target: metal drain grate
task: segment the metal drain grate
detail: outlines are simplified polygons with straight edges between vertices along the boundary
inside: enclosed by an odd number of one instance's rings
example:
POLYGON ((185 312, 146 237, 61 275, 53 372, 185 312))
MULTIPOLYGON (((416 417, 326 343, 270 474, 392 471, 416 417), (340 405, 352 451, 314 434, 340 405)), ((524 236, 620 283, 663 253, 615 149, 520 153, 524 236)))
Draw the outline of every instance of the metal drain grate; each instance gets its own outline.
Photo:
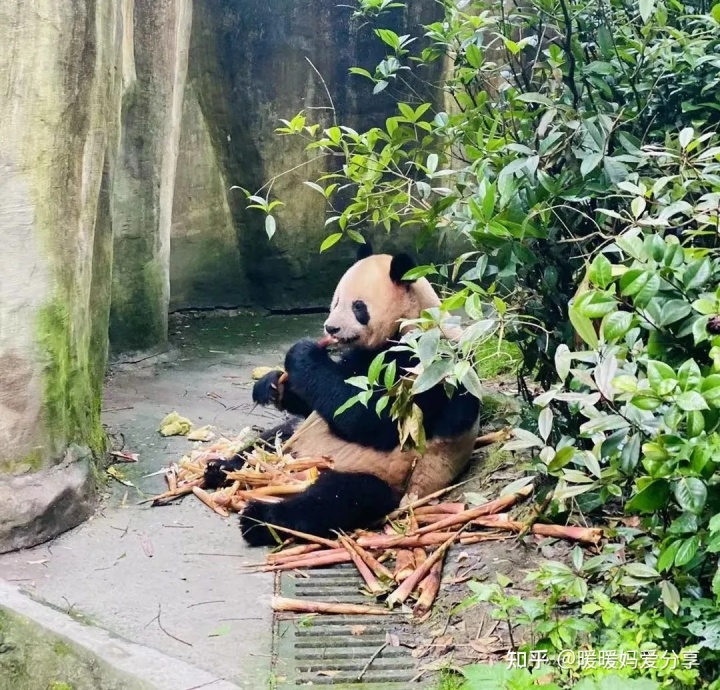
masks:
MULTIPOLYGON (((274 628, 274 647, 273 664, 276 689, 283 690, 310 685, 331 687, 335 690, 399 690, 410 687, 421 688, 422 684, 409 682, 417 675, 416 663, 407 648, 385 646, 386 636, 395 623, 403 621, 396 616, 295 616, 291 619, 276 617, 274 628)), ((278 589, 282 596, 320 601, 368 604, 368 598, 359 592, 362 581, 353 566, 337 566, 330 569, 304 571, 308 578, 281 573, 278 589)))

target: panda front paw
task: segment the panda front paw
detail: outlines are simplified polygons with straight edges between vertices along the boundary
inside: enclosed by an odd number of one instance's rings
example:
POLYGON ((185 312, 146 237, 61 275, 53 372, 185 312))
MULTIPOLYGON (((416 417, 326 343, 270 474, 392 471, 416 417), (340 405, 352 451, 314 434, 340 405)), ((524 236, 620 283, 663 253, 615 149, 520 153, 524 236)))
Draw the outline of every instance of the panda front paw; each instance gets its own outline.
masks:
POLYGON ((315 341, 308 339, 303 339, 292 346, 286 355, 285 362, 285 369, 288 373, 288 378, 291 382, 307 372, 308 368, 312 368, 328 360, 329 356, 326 349, 318 345, 315 341))
POLYGON ((275 370, 268 373, 257 381, 253 386, 252 397, 254 403, 260 405, 277 405, 281 396, 279 380, 283 372, 275 370))

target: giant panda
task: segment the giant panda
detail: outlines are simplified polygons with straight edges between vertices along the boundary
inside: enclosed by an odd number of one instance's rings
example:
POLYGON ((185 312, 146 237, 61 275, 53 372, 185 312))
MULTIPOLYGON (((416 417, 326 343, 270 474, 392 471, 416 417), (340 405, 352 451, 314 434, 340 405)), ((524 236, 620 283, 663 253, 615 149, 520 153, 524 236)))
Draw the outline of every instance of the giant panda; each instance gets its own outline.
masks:
MULTIPOLYGON (((399 428, 386 409, 378 416, 373 398, 366 407, 358 403, 336 416, 336 411, 360 390, 345 381, 351 377, 367 374, 370 363, 380 351, 386 350, 385 362, 395 361, 399 373, 416 365, 411 353, 390 350, 400 336, 400 321, 417 319, 423 310, 439 307, 441 301, 427 279, 407 280, 403 278, 415 265, 408 255, 373 254, 370 248, 358 252, 357 260, 338 281, 324 329, 339 351, 339 358, 334 359, 325 347, 310 339, 299 340, 286 354, 284 365, 287 376, 281 382, 279 370, 267 374, 253 386, 253 401, 261 405, 271 405, 305 420, 293 441, 292 452, 297 456, 325 456, 332 459, 335 469, 322 472, 316 481, 302 493, 278 503, 249 502, 240 517, 242 536, 251 545, 275 544, 275 535, 263 522, 318 536, 331 536, 336 531, 370 526, 398 507, 403 496, 422 497, 450 485, 469 461, 479 429, 480 401, 461 387, 448 394, 442 382, 413 400, 422 409, 426 440, 424 455, 400 447, 399 428)), ((243 461, 239 458, 210 466, 205 474, 206 484, 217 487, 227 471, 243 461)))

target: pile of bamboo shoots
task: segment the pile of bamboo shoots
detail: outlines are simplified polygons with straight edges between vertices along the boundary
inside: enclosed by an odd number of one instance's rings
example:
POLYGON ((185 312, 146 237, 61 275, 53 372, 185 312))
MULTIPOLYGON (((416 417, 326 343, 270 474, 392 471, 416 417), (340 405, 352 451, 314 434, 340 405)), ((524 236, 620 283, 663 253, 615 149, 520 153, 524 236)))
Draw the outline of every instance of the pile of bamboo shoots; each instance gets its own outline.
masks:
POLYGON ((339 534, 336 539, 325 539, 273 525, 277 532, 308 543, 293 546, 286 542, 266 557, 265 563, 250 567, 259 571, 274 572, 327 566, 342 563, 353 563, 364 581, 364 592, 378 600, 384 600, 386 607, 338 603, 314 602, 275 597, 272 605, 275 611, 302 613, 371 614, 389 613, 395 606, 406 606, 413 599, 412 611, 416 620, 423 620, 429 615, 442 581, 443 566, 448 550, 453 544, 468 545, 485 541, 506 539, 515 534, 527 532, 538 535, 565 539, 596 546, 602 538, 602 531, 597 528, 522 523, 511 519, 506 510, 532 492, 532 487, 528 486, 515 492, 478 506, 469 507, 461 502, 438 502, 447 489, 405 506, 388 516, 381 532, 359 531, 351 535, 339 534))
POLYGON ((273 447, 268 444, 256 443, 256 435, 249 426, 233 439, 222 438, 211 445, 195 449, 163 471, 168 487, 167 491, 148 499, 154 506, 163 505, 188 495, 193 494, 213 511, 227 518, 231 512, 241 512, 250 500, 276 502, 287 496, 302 492, 317 478, 319 471, 333 467, 331 461, 323 457, 296 458, 278 445, 273 447), (244 458, 244 464, 236 471, 226 473, 230 485, 211 493, 204 487, 204 475, 207 463, 229 459, 239 454, 244 458))
MULTIPOLYGON (((405 606, 414 599, 412 610, 416 620, 428 617, 440 587, 444 563, 448 550, 453 544, 468 545, 528 533, 596 546, 603 536, 599 528, 551 525, 513 520, 506 511, 518 501, 530 495, 532 487, 528 486, 481 505, 469 506, 462 502, 441 502, 443 498, 454 486, 403 506, 388 516, 379 531, 360 530, 352 534, 339 534, 332 540, 269 524, 284 540, 262 563, 248 567, 256 571, 275 572, 329 566, 341 563, 353 563, 363 580, 366 593, 377 601, 372 606, 273 598, 273 610, 306 613, 370 614, 387 613, 395 606, 405 606)), ((169 490, 150 499, 154 505, 162 505, 192 493, 213 511, 225 517, 244 508, 250 500, 277 502, 290 495, 304 491, 321 471, 332 468, 332 461, 323 457, 295 457, 290 453, 293 437, 283 446, 258 443, 249 427, 234 439, 221 439, 212 445, 196 449, 163 471, 169 490), (237 454, 244 459, 243 467, 227 474, 230 485, 210 493, 202 484, 207 462, 231 458, 237 454)), ((479 446, 496 440, 497 433, 478 438, 479 446)))

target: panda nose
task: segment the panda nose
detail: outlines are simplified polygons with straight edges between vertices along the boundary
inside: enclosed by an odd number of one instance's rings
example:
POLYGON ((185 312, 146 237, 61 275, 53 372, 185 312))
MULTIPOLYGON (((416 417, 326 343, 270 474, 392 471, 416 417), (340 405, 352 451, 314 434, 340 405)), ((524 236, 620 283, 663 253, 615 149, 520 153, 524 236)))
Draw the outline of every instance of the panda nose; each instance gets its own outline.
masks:
POLYGON ((328 335, 333 336, 339 332, 341 330, 340 327, 330 325, 326 323, 325 326, 325 331, 326 331, 328 335))

